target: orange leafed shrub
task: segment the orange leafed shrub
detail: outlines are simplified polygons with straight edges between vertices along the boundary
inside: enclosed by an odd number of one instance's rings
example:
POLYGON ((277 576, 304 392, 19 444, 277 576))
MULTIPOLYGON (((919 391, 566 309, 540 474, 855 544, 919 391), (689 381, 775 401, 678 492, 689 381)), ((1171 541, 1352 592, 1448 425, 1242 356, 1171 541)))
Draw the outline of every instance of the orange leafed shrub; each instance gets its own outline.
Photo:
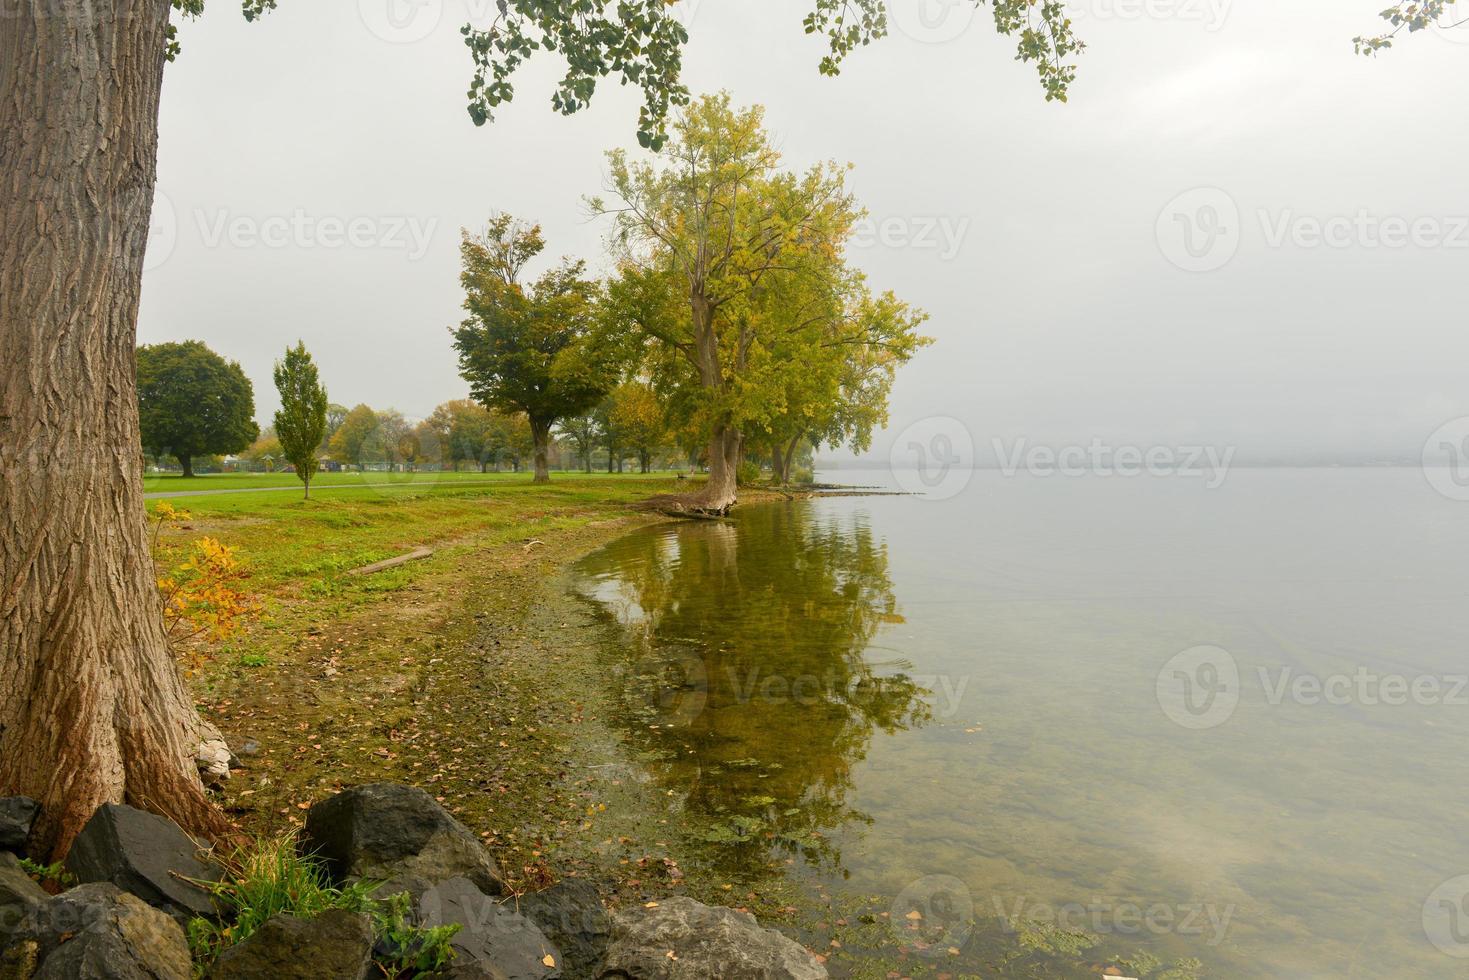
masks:
MULTIPOLYGON (((165 628, 170 640, 176 644, 198 637, 220 642, 242 629, 244 617, 256 609, 257 604, 243 589, 246 573, 235 556, 235 550, 211 537, 203 537, 192 542, 187 558, 181 564, 159 576, 157 585, 164 602, 165 628)), ((163 501, 154 508, 158 523, 154 536, 156 546, 157 533, 165 523, 189 520, 190 514, 163 501)))

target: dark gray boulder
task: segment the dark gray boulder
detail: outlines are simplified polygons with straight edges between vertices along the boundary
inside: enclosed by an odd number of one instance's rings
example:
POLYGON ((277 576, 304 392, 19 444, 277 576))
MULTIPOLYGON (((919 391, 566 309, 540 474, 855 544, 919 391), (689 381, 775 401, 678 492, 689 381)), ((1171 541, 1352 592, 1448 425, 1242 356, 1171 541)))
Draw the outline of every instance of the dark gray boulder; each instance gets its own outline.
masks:
POLYGON ((219 881, 222 869, 203 860, 203 848, 179 827, 163 817, 125 805, 103 804, 92 816, 74 842, 64 864, 80 883, 109 882, 184 921, 195 916, 214 916, 216 912, 209 891, 184 879, 219 881))
MULTIPOLYGON (((461 928, 450 940, 456 952, 455 965, 462 970, 471 970, 477 964, 493 969, 488 976, 502 975, 507 980, 558 980, 563 977, 561 953, 530 919, 516 911, 511 903, 499 901, 486 895, 467 879, 454 877, 425 892, 418 903, 421 924, 431 927, 457 923, 461 928)), ((475 974, 462 973, 467 978, 475 974)))
POLYGON ((354 980, 364 976, 370 964, 373 946, 372 927, 367 916, 335 908, 312 918, 298 918, 286 915, 275 915, 262 924, 251 936, 221 953, 209 974, 215 980, 354 980))
POLYGON ((391 782, 357 786, 311 806, 301 841, 302 850, 322 857, 336 879, 363 878, 385 881, 420 881, 435 884, 457 877, 470 879, 484 893, 501 894, 505 887, 494 859, 473 834, 422 790, 391 782))
POLYGON ((24 970, 36 964, 33 980, 189 980, 191 974, 190 954, 182 927, 168 914, 105 882, 80 885, 34 909, 7 948, 5 968, 16 970, 15 976, 33 976, 24 970))
POLYGON ((24 856, 27 852, 27 842, 33 823, 40 810, 40 805, 34 800, 21 796, 0 798, 0 850, 9 851, 24 856))
POLYGON ((612 922, 602 903, 596 887, 583 879, 567 878, 542 891, 523 895, 513 901, 519 912, 532 920, 565 957, 563 966, 567 977, 596 977, 612 938, 612 922))
POLYGON ((435 976, 441 980, 506 980, 506 975, 496 967, 479 961, 457 959, 435 976))
POLYGON ((686 897, 675 897, 619 915, 614 926, 615 938, 606 955, 602 978, 609 980, 698 980, 715 976, 725 980, 824 980, 829 973, 807 950, 775 930, 762 928, 751 914, 727 908, 707 906, 686 897))
MULTIPOLYGON (((0 949, 6 948, 28 919, 32 917, 35 911, 49 901, 51 897, 21 869, 19 861, 12 853, 0 853, 0 949)), ((0 971, 0 977, 6 975, 0 971)))

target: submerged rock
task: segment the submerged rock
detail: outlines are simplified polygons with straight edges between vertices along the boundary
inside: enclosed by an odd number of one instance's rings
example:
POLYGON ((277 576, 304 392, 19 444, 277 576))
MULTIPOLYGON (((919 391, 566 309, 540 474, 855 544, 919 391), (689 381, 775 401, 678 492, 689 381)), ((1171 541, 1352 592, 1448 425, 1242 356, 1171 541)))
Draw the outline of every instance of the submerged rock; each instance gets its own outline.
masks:
POLYGON ((271 917, 245 940, 221 953, 209 975, 216 980, 330 980, 337 977, 355 980, 365 975, 369 967, 373 948, 373 935, 369 917, 340 909, 332 909, 311 918, 301 918, 280 914, 271 917))
POLYGON ((216 912, 209 891, 184 879, 212 882, 221 879, 221 869, 201 858, 204 848, 168 819, 125 805, 103 804, 92 816, 74 842, 65 861, 66 867, 81 883, 108 882, 183 920, 196 916, 214 916, 216 912))
POLYGON ((419 902, 420 922, 428 927, 456 924, 462 926, 450 941, 456 952, 455 966, 464 972, 489 968, 485 973, 461 972, 459 976, 502 976, 507 980, 556 980, 563 977, 561 953, 531 919, 517 912, 511 903, 499 901, 486 895, 467 879, 454 878, 437 885, 423 894, 419 902))
POLYGON ((18 971, 7 975, 32 976, 37 980, 189 980, 191 973, 190 953, 181 926, 166 913, 106 882, 80 885, 34 909, 9 944, 4 967, 18 971), (40 964, 33 974, 22 972, 33 964, 40 964))
POLYGON ((591 883, 581 879, 568 878, 545 890, 520 896, 515 902, 518 911, 532 920, 565 957, 563 968, 568 977, 596 977, 612 938, 612 921, 602 904, 597 890, 591 883))
POLYGON ((615 925, 616 938, 608 951, 601 977, 605 980, 693 980, 718 976, 722 980, 824 980, 829 974, 808 950, 773 929, 762 928, 751 914, 727 908, 707 906, 686 897, 675 897, 619 915, 615 925))
POLYGON ((358 785, 310 807, 301 841, 302 851, 320 856, 337 879, 364 878, 385 881, 420 881, 435 884, 457 877, 466 878, 486 894, 501 894, 505 887, 494 859, 473 834, 422 790, 394 783, 358 785))
POLYGON ((0 798, 0 849, 22 855, 26 854, 27 842, 33 823, 40 810, 40 804, 31 798, 20 796, 0 798))

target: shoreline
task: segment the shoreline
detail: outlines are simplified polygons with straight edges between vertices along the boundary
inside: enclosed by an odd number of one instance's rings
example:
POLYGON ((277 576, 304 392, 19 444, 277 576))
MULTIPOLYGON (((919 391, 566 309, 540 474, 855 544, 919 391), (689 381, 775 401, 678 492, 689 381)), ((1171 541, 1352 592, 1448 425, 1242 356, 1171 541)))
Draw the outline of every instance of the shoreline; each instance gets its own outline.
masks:
MULTIPOLYGON (((236 647, 270 656, 268 665, 248 671, 222 664, 194 678, 202 711, 219 726, 244 764, 216 795, 231 817, 251 834, 274 835, 301 827, 308 807, 346 787, 371 782, 398 782, 424 789, 487 845, 515 891, 536 891, 566 877, 592 881, 614 910, 679 895, 748 911, 818 955, 838 977, 928 976, 950 965, 915 951, 911 925, 890 914, 893 897, 857 894, 839 880, 756 847, 737 854, 708 839, 709 827, 683 808, 683 787, 662 777, 659 757, 640 751, 617 678, 622 627, 595 600, 574 588, 574 565, 609 542, 652 526, 676 527, 677 518, 637 509, 636 499, 555 501, 564 488, 528 494, 513 507, 491 497, 467 496, 464 504, 508 506, 507 523, 447 533, 429 558, 372 575, 353 578, 344 566, 333 577, 355 591, 338 605, 290 607, 292 591, 284 592, 274 626, 254 630, 236 647)), ((1027 936, 1022 949, 989 925, 977 936, 979 957, 992 965, 1039 954, 1059 977, 1048 936, 1027 936)), ((792 505, 824 494, 746 493, 741 507, 792 505)), ((385 507, 399 524, 413 516, 385 507)))

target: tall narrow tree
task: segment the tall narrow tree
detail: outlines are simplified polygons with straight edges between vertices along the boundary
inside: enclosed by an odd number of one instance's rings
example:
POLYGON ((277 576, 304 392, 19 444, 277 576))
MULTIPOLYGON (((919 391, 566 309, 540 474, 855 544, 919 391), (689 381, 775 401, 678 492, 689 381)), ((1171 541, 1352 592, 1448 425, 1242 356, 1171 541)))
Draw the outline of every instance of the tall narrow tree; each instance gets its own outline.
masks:
POLYGON ((489 409, 526 414, 534 438, 535 483, 549 481, 548 454, 552 429, 558 421, 584 413, 602 399, 616 382, 616 356, 594 328, 600 287, 585 277, 585 262, 566 259, 530 284, 520 282, 525 265, 545 248, 540 227, 519 224, 507 213, 493 217, 482 237, 465 236, 461 247, 466 319, 452 331, 463 377, 470 383, 472 396, 489 409))
POLYGON ((328 401, 326 391, 319 381, 317 369, 303 342, 299 341, 297 346, 287 349, 283 360, 275 363, 274 380, 281 399, 281 408, 273 416, 276 434, 285 458, 290 461, 303 484, 304 498, 309 499, 309 484, 318 467, 318 450, 326 433, 328 401))

